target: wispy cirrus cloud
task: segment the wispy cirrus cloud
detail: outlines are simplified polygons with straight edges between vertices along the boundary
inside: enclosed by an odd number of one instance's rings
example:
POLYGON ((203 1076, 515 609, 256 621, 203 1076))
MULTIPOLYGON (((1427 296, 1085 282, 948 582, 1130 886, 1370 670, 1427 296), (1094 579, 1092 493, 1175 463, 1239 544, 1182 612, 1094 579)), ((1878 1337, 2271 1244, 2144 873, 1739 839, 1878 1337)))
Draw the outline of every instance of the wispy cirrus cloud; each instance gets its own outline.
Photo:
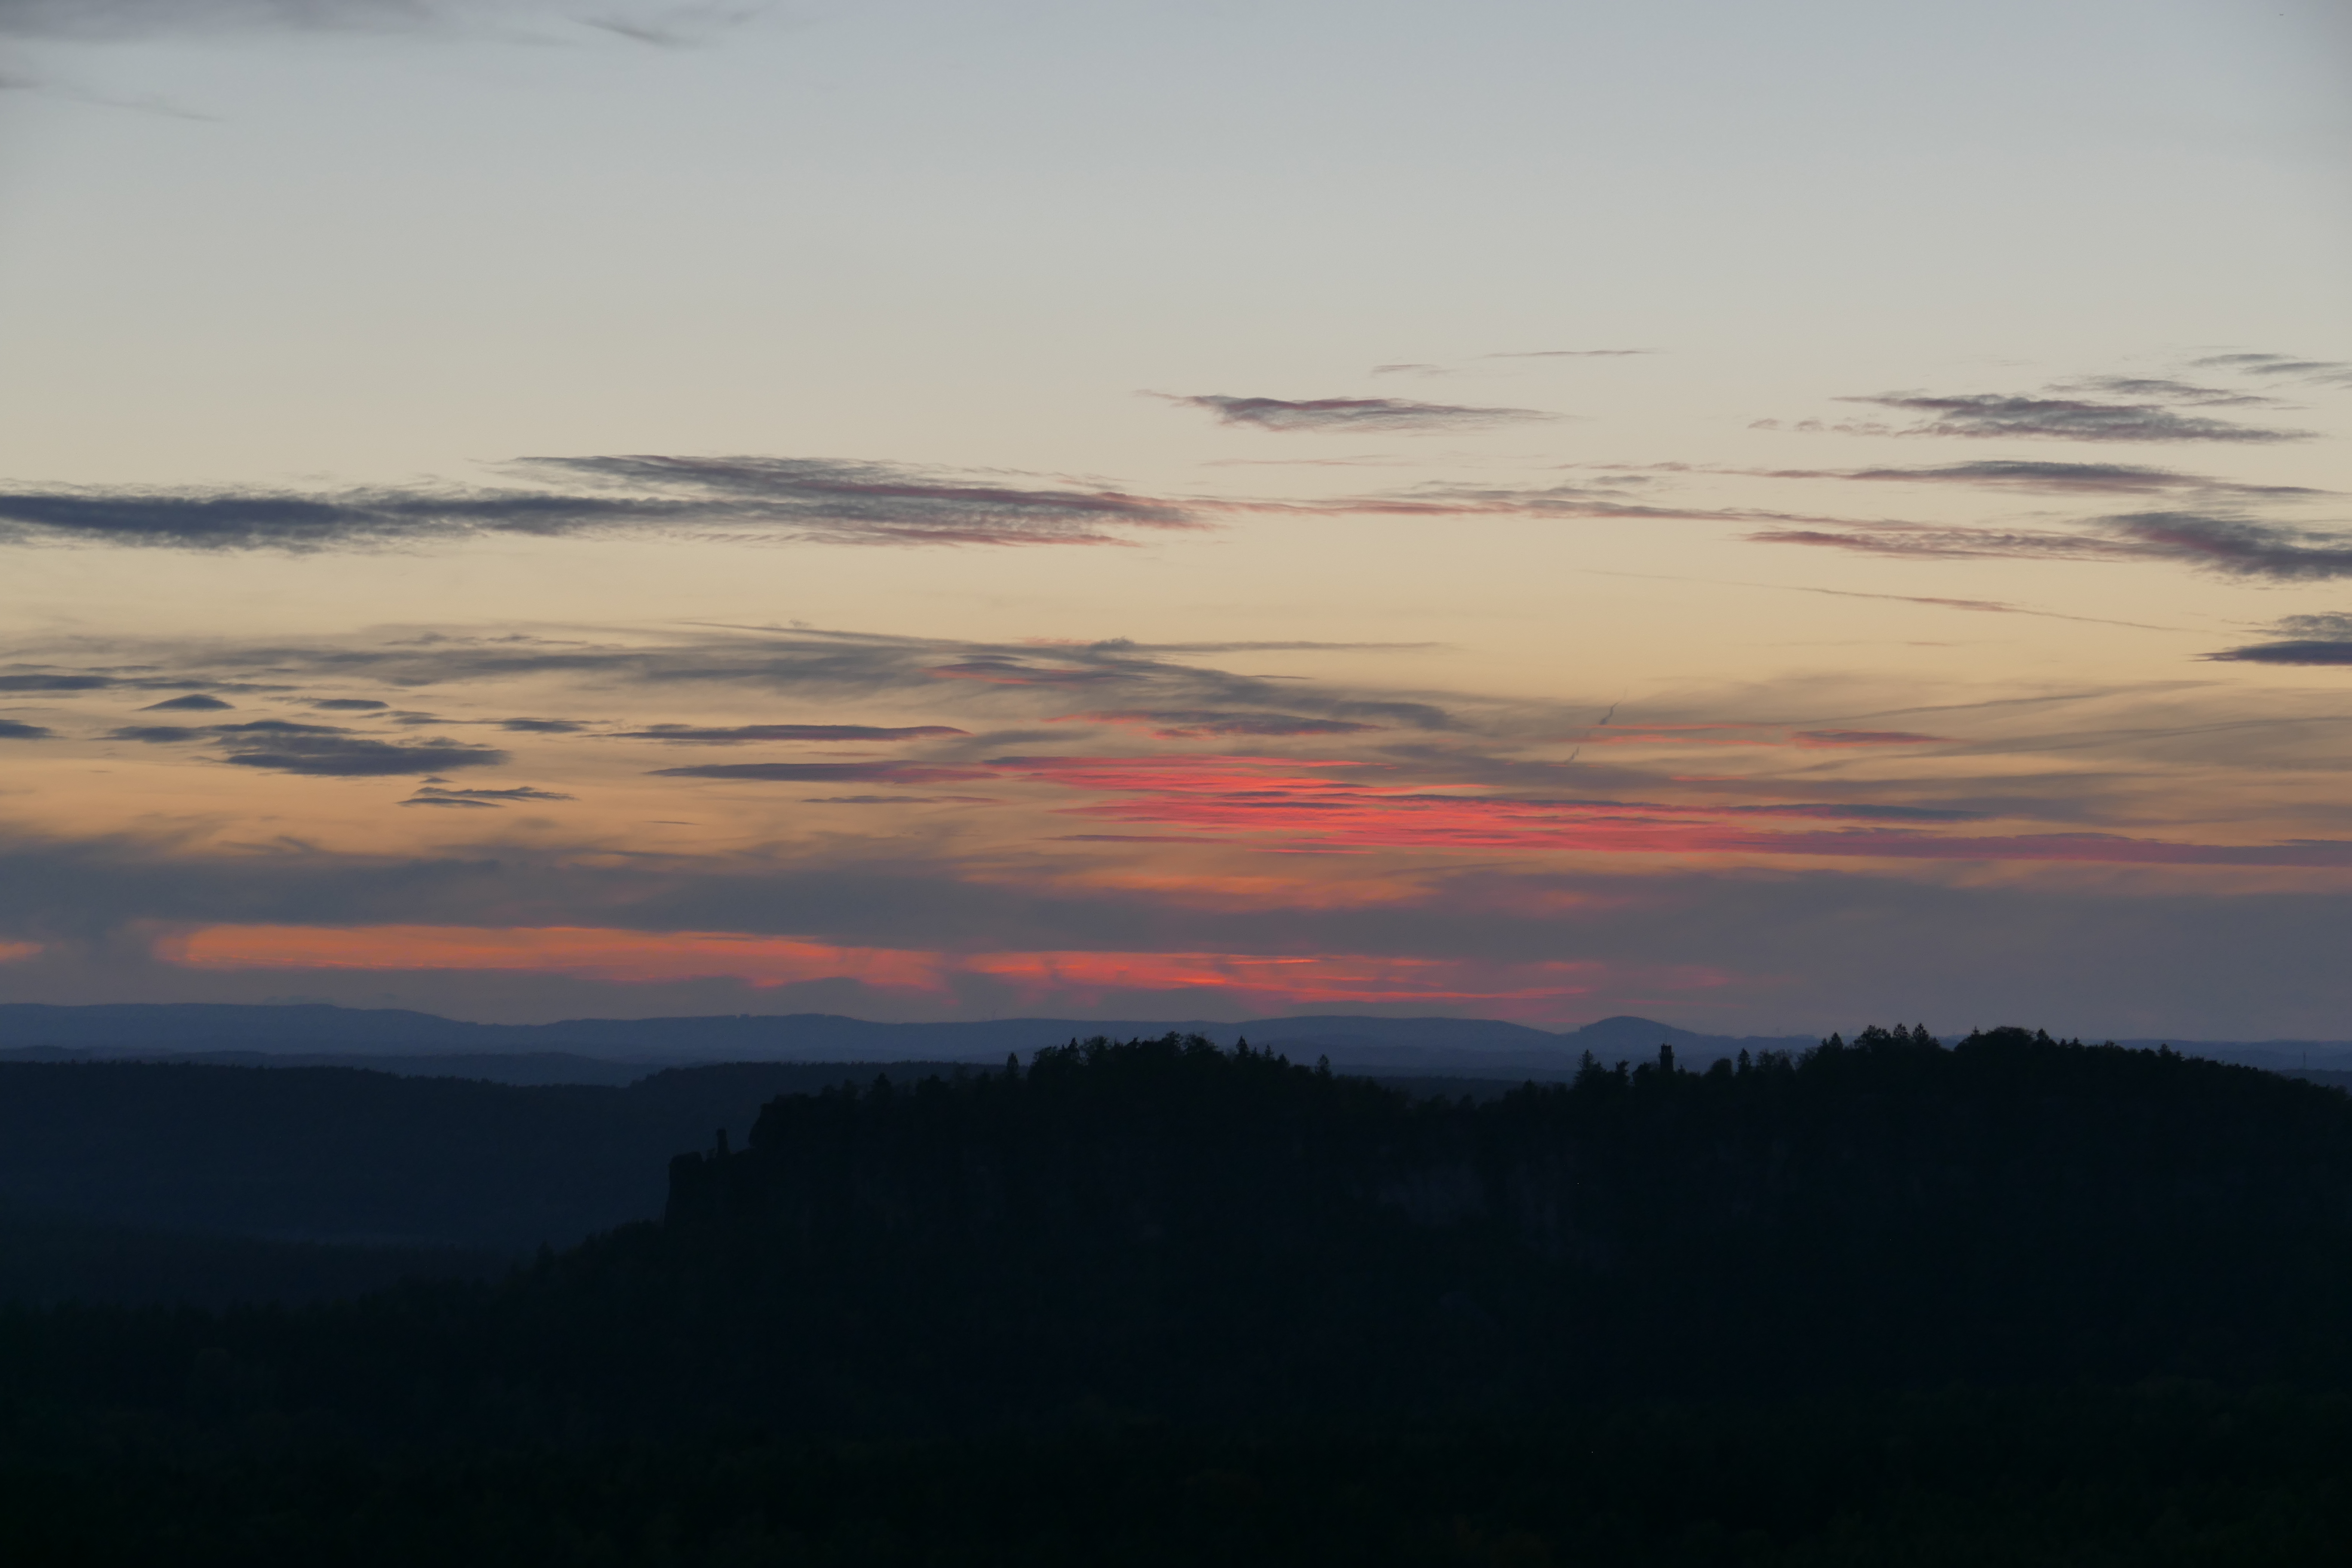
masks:
POLYGON ((2240 517, 2189 512, 2156 511, 2092 519, 2082 531, 1965 526, 1877 525, 1835 531, 1819 529, 1771 529, 1748 535, 1752 542, 1820 547, 1897 558, 2000 558, 2098 562, 2158 561, 2182 564, 2223 576, 2276 581, 2320 581, 2352 575, 2352 535, 2240 517))
POLYGON ((403 806, 448 807, 465 809, 498 809, 513 804, 531 802, 545 803, 569 802, 577 798, 571 795, 528 785, 501 788, 456 788, 436 784, 420 784, 410 797, 396 803, 403 806))
POLYGON ((1178 395, 1154 394, 1174 404, 1210 412, 1223 425, 1281 432, 1409 433, 1474 429, 1557 419, 1561 416, 1526 408, 1445 405, 1390 398, 1333 398, 1297 400, 1216 395, 1178 395))
POLYGON ((197 726, 128 725, 109 731, 106 738, 151 744, 211 743, 217 748, 217 760, 232 765, 310 776, 368 777, 417 774, 505 763, 508 753, 489 747, 442 739, 395 742, 353 732, 344 727, 265 719, 243 723, 197 726))
POLYGON ((1834 748, 1945 743, 1949 738, 1908 731, 1837 730, 1798 731, 1791 738, 1795 745, 1810 748, 1834 748))
MULTIPOLYGON (((914 545, 1130 543, 1156 530, 1198 531, 1244 516, 1528 517, 1589 521, 1732 522, 1875 529, 1883 522, 1756 506, 1678 505, 1654 493, 1653 474, 1586 483, 1526 487, 1433 483, 1391 491, 1318 498, 1150 497, 1110 489, 955 481, 929 470, 786 459, 636 458, 539 458, 509 468, 579 483, 470 490, 430 487, 310 493, 90 488, 0 492, 0 543, 302 552, 407 548, 492 537, 577 538, 653 536, 740 542, 914 545)), ((2209 500, 2298 499, 2323 493, 2301 488, 2243 485, 2128 465, 1993 462, 1912 468, 1757 470, 1771 478, 1895 480, 2094 493, 2200 495, 2209 500)), ((44 679, 110 679, 29 673, 0 678, 0 689, 45 689, 44 679)), ((940 672, 988 680, 1002 674, 976 666, 940 672)), ((559 721, 513 720, 516 730, 559 721)))
POLYGON ((502 764, 509 760, 506 752, 486 746, 438 739, 409 742, 389 742, 331 727, 265 721, 241 725, 213 727, 224 752, 221 760, 232 765, 301 775, 323 777, 373 777, 434 773, 502 764))
POLYGON ((1311 502, 1247 503, 1247 510, 1291 513, 1444 518, 1476 516, 1507 516, 1600 521, 1815 523, 1844 524, 1854 520, 1754 507, 1679 506, 1643 499, 1612 487, 1598 485, 1514 487, 1432 483, 1403 489, 1311 502))
POLYGON ((856 763, 745 763, 694 765, 651 770, 655 776, 741 782, 810 784, 876 784, 910 785, 963 782, 997 776, 992 769, 883 762, 856 763))
POLYGON ((2191 363, 2199 368, 2218 369, 2265 379, 2293 381, 2342 387, 2352 387, 2352 362, 2317 360, 2268 353, 2241 352, 2201 356, 2191 363))
POLYGON ((1020 655, 977 654, 966 658, 931 667, 922 672, 936 679, 971 680, 991 684, 1018 686, 1057 686, 1102 682, 1118 679, 1121 672, 1109 667, 1066 664, 1048 665, 1020 655))
POLYGON ((2249 484, 2158 468, 2124 464, 1997 459, 1928 467, 1750 470, 1761 477, 1795 479, 1825 479, 1961 486, 2052 493, 2113 494, 2156 494, 2183 492, 2280 500, 2322 496, 2332 493, 2305 487, 2249 484))
POLYGON ((1913 423, 1757 420, 1751 427, 1878 436, 2053 439, 2090 442, 2266 444, 2310 438, 2315 432, 2298 428, 2237 423, 2200 410, 2271 405, 2275 401, 2259 395, 2168 377, 2107 374, 2053 384, 2038 393, 1943 394, 1912 391, 1842 397, 1839 402, 1878 408, 1911 416, 1913 423))
MULTIPOLYGON (((135 652, 143 667, 205 668, 215 690, 295 685, 240 678, 266 674, 310 684, 362 679, 394 689, 491 688, 511 680, 577 682, 602 705, 626 692, 662 694, 697 688, 713 701, 862 702, 877 697, 969 702, 1045 718, 1070 710, 1070 689, 1083 689, 1103 709, 1293 711, 1308 697, 1297 683, 1224 668, 1201 656, 1338 649, 1384 652, 1428 645, 1335 644, 1290 639, 1158 644, 1117 638, 1088 642, 992 644, 804 628, 720 628, 667 642, 445 633, 326 638, 306 644, 133 644, 119 637, 89 648, 89 665, 44 665, 39 689, 67 698, 113 688, 117 679, 102 673, 135 652)), ((1339 687, 1316 691, 1314 717, 1429 731, 1454 729, 1460 721, 1446 705, 1387 689, 1339 687)), ((173 739, 203 739, 203 728, 156 727, 173 739)), ((383 708, 370 714, 405 726, 410 716, 383 708)))
POLYGON ((64 487, 0 492, 0 543, 75 543, 214 550, 390 548, 497 536, 551 538, 653 535, 870 544, 1104 544, 1127 542, 1136 531, 1207 527, 1186 503, 1058 482, 1011 483, 1003 476, 965 476, 890 464, 776 458, 619 456, 522 459, 508 470, 539 483, 492 488, 377 487, 311 493, 209 488, 64 487))
POLYGON ((1580 737, 1580 743, 1673 747, 1696 746, 1775 747, 1788 745, 1807 749, 1931 744, 1947 742, 1950 738, 1910 731, 1817 729, 1790 731, 1787 726, 1738 722, 1595 725, 1580 737))
MULTIPOLYGON (((2309 439, 2312 431, 2250 426, 2184 412, 2162 400, 2122 402, 2080 397, 2058 397, 1998 394, 1943 395, 1900 393, 1843 398, 1839 401, 1880 407, 1917 416, 1917 423, 1897 428, 1861 426, 1838 426, 1849 433, 1987 438, 2042 438, 2102 442, 2204 442, 2253 444, 2309 439)), ((2196 406, 2242 398, 2192 399, 2196 406)))
POLYGON ((1160 738, 1188 738, 1208 736, 1253 736, 1274 737, 1356 734, 1378 730, 1383 726, 1341 720, 1275 713, 1252 713, 1201 710, 1159 710, 1088 712, 1060 717, 1055 722, 1087 722, 1140 728, 1160 738))
POLYGON ((659 724, 641 729, 615 732, 617 738, 649 740, 673 744, 702 744, 729 745, 756 742, 876 742, 967 737, 970 731, 944 725, 926 725, 888 727, 846 724, 752 724, 719 727, 659 724))
POLYGON ((2101 374, 2054 384, 2051 390, 2065 392, 2096 392, 2110 395, 2194 406, 2248 406, 2274 405, 2277 400, 2263 395, 2186 381, 2173 376, 2101 374))

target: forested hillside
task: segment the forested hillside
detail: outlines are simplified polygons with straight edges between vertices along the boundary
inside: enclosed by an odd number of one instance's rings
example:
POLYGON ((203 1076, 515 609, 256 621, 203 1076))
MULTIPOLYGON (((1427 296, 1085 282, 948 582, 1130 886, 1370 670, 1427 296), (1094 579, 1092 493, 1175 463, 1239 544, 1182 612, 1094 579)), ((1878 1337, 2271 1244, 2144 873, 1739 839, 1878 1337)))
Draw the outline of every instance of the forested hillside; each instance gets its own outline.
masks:
MULTIPOLYGON (((652 1269, 694 1293, 704 1342, 740 1368, 762 1363, 763 1322, 834 1344, 864 1342, 897 1398, 975 1383, 897 1376, 879 1335, 957 1350, 961 1366, 1009 1370, 986 1399, 1089 1399, 1177 1414, 1391 1401, 1515 1401, 1548 1393, 1787 1389, 2093 1377, 2337 1375, 2352 1281, 2352 1103, 2340 1093, 2239 1068, 1997 1031, 1944 1050, 1908 1031, 1871 1031, 1853 1043, 1683 1071, 1672 1061, 1588 1068, 1572 1086, 1529 1087, 1483 1105, 1424 1101, 1272 1058, 1172 1041, 1045 1052, 1024 1076, 780 1100, 763 1110, 746 1152, 685 1158, 674 1169, 669 1225, 583 1257, 583 1280, 652 1269)), ((778 1386, 814 1392, 781 1361, 778 1386)))
POLYGON ((1919 1032, 1870 1030, 1854 1041, 1681 1070, 1670 1052, 1484 1100, 1426 1098, 1204 1040, 1072 1043, 987 1075, 871 1082, 771 1099, 749 1131, 672 1163, 667 1215, 550 1255, 499 1285, 413 1285, 340 1305, 219 1314, 71 1310, 0 1313, 0 1404, 16 1489, 0 1534, 38 1556, 103 1495, 145 1500, 89 1537, 137 1562, 172 1520, 186 1562, 914 1563, 952 1562, 2321 1563, 2351 1525, 2352 1101, 2338 1090, 2218 1064, 1995 1030, 1944 1049, 1919 1032))

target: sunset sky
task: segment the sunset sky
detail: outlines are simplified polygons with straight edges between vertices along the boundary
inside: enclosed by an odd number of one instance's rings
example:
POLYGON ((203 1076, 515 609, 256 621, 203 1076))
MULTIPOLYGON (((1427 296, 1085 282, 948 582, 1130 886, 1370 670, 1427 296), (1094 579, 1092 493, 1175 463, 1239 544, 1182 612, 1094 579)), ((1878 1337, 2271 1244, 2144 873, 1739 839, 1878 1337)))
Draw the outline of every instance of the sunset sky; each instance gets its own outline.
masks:
POLYGON ((1442 1013, 1563 1027, 1623 1012, 1725 1034, 2020 1022, 2096 1037, 2352 1037, 2352 13, 2330 0, 1996 0, 1960 8, 1843 0, 955 0, 541 6, 479 0, 0 0, 0 1002, 335 1000, 490 1020, 820 1010, 884 1019, 1442 1013))

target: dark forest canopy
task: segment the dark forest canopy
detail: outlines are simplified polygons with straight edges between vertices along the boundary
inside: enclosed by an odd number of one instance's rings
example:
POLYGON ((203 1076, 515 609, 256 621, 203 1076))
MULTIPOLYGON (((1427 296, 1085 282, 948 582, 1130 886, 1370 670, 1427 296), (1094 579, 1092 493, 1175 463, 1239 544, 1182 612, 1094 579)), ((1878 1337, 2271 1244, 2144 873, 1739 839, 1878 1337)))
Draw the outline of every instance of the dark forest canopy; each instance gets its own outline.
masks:
POLYGON ((2336 1090, 2206 1061, 1996 1029, 1944 1047, 1920 1031, 1872 1029, 1810 1049, 1682 1069, 1670 1049, 1483 1101, 1425 1097, 1201 1039, 1072 1042, 985 1075, 850 1084, 770 1100, 743 1143, 676 1160, 667 1220, 625 1226, 490 1286, 425 1284, 307 1310, 0 1311, 0 1476, 23 1539, 79 1498, 141 1496, 246 1562, 253 1517, 338 1560, 439 1550, 489 1518, 537 1548, 593 1523, 607 1542, 483 1561, 1186 1561, 1188 1547, 1234 1562, 1875 1562, 1935 1542, 1949 1560, 2141 1561, 2159 1503, 2182 1562, 2315 1561, 2351 1514, 2330 1479, 2352 1448, 2352 1100, 2336 1090), (1087 1484, 1038 1491, 1037 1467, 1087 1484))
MULTIPOLYGON (((1588 1065, 1572 1084, 1527 1087, 1485 1103, 1419 1098, 1262 1053, 1184 1039, 1070 1044, 991 1075, 844 1087, 771 1100, 740 1150, 676 1160, 667 1223, 627 1226, 487 1289, 425 1286, 341 1307, 157 1321, 86 1315, 70 1335, 154 1335, 160 1368, 207 1346, 266 1367, 273 1394, 369 1428, 422 1433, 476 1422, 465 1389, 498 1385, 496 1429, 681 1430, 720 1419, 798 1434, 964 1431, 1061 1423, 1090 1411, 1181 1420, 1535 1407, 1562 1398, 2193 1377, 2341 1379, 2352 1284, 2352 1102, 2340 1092, 2210 1062, 1993 1030, 1944 1049, 1913 1031, 1880 1031, 1690 1073, 1672 1060, 1588 1065)), ((14 1318, 13 1376, 62 1320, 14 1318)), ((70 1379, 77 1352, 37 1376, 70 1379)))
POLYGON ((894 1321, 922 1333, 906 1303, 940 1293, 962 1304, 944 1331, 984 1363, 1004 1355, 979 1325, 1056 1323, 1046 1369, 1069 1395, 1206 1412, 1287 1400, 1514 1400, 1531 1389, 1580 1392, 2137 1376, 2166 1372, 2248 1378, 2338 1364, 2352 1226, 2352 1104, 2341 1093, 2221 1064, 1995 1029, 1943 1049, 1922 1030, 1870 1028, 1853 1040, 1682 1070, 1666 1047, 1652 1063, 1588 1063, 1571 1085, 1527 1087, 1486 1104, 1423 1100, 1247 1050, 1225 1054, 1198 1040, 1071 1044, 993 1078, 783 1098, 763 1110, 745 1152, 677 1162, 667 1231, 626 1243, 680 1274, 722 1268, 743 1301, 809 1302, 803 1281, 892 1278, 898 1289, 847 1310, 855 1288, 828 1286, 854 1324, 894 1321))

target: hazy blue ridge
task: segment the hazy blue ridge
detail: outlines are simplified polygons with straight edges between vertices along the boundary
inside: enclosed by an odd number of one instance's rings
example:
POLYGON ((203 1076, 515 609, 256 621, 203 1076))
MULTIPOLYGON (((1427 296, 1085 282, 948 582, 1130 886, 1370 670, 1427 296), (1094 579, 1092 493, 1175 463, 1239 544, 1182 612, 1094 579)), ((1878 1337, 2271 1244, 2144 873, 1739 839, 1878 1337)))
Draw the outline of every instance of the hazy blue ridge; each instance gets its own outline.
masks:
MULTIPOLYGON (((1242 1038, 1304 1060, 1328 1055, 1335 1065, 1380 1073, 1548 1079, 1570 1073, 1587 1049, 1604 1063, 1647 1058, 1664 1043, 1697 1066, 1746 1050, 1801 1050, 1814 1036, 1737 1037, 1702 1033, 1654 1020, 1621 1015, 1559 1033, 1494 1019, 1318 1015, 1244 1020, 1013 1018, 942 1023, 883 1023, 829 1014, 567 1020, 541 1025, 478 1024, 405 1010, 350 1009, 325 1005, 125 1004, 83 1006, 0 1004, 0 1059, 68 1059, 80 1053, 277 1066, 344 1064, 404 1074, 459 1075, 515 1083, 625 1083, 656 1066, 731 1061, 995 1062, 1076 1038, 1198 1035, 1228 1047, 1242 1038)), ((2352 1041, 2119 1040, 2139 1049, 2168 1044, 2186 1053, 2280 1069, 2352 1068, 2352 1041)))

